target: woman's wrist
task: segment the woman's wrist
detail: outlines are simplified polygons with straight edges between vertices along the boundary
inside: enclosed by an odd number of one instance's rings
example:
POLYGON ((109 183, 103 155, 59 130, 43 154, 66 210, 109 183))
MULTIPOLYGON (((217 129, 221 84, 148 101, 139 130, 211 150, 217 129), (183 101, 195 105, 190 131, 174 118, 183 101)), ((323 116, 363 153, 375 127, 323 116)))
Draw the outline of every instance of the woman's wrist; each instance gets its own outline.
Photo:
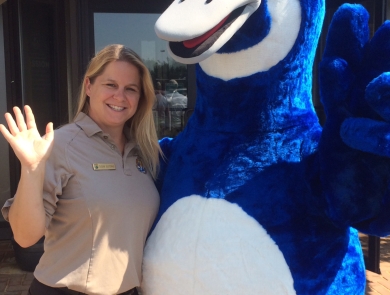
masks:
POLYGON ((37 176, 45 173, 45 161, 40 161, 42 162, 31 164, 21 164, 21 174, 32 175, 37 175, 37 176))

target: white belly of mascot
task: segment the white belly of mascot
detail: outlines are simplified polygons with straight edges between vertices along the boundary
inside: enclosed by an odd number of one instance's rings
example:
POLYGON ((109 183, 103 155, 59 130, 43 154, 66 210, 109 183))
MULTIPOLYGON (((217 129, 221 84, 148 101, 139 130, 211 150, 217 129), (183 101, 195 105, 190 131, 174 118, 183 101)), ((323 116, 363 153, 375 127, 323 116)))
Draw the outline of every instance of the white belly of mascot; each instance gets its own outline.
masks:
POLYGON ((179 200, 164 213, 149 239, 145 249, 143 277, 144 286, 143 295, 160 295, 164 294, 187 295, 223 295, 243 294, 247 295, 270 294, 296 294, 293 287, 293 281, 290 271, 282 254, 278 247, 259 223, 247 214, 238 206, 222 199, 209 199, 193 195, 179 200))

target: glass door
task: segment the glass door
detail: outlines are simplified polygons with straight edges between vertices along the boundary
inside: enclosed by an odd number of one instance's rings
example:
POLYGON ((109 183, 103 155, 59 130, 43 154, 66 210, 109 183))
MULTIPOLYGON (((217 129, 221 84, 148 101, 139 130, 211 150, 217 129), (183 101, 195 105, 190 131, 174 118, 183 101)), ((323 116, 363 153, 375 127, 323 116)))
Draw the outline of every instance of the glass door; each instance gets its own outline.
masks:
MULTIPOLYGON (((17 106, 21 108, 27 103, 33 108, 38 128, 41 134, 44 133, 47 122, 52 121, 55 127, 67 122, 68 113, 67 104, 66 58, 64 46, 66 31, 62 21, 64 0, 17 0, 13 1, 2 1, 1 9, 0 60, 0 113, 2 118, 5 111, 12 112, 12 106, 17 106)), ((0 139, 0 176, 0 201, 2 205, 7 198, 14 196, 20 177, 20 164, 17 158, 4 139, 0 139)), ((3 232, 4 226, 0 217, 0 238, 4 238, 3 232)))
POLYGON ((154 83, 156 98, 153 110, 156 128, 159 138, 168 136, 173 137, 183 130, 191 111, 188 101, 188 71, 187 66, 176 62, 167 54, 166 43, 157 37, 154 31, 154 25, 160 14, 152 13, 116 13, 96 12, 93 14, 94 36, 94 47, 96 52, 109 44, 117 43, 125 45, 134 50, 143 60, 150 72, 154 83))

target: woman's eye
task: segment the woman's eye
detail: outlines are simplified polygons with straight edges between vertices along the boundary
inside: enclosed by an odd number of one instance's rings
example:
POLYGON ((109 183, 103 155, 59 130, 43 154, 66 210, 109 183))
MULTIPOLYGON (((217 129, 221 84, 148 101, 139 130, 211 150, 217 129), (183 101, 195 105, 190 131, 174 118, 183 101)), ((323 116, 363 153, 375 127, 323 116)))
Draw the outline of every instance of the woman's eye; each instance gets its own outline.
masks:
POLYGON ((134 88, 127 88, 128 91, 134 92, 138 91, 134 88))
POLYGON ((111 84, 110 83, 106 84, 108 87, 115 87, 115 84, 111 84))

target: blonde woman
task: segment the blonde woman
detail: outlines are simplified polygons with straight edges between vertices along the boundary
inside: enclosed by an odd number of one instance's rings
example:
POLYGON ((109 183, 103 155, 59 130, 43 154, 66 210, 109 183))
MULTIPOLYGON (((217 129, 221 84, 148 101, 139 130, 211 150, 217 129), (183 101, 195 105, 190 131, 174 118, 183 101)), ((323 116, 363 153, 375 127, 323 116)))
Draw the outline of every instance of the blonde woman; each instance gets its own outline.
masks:
POLYGON ((23 247, 33 245, 45 234, 45 251, 34 273, 35 279, 30 287, 29 295, 80 294, 136 294, 141 280, 141 267, 144 243, 158 210, 159 198, 154 182, 157 173, 160 150, 153 122, 152 108, 155 98, 153 86, 149 72, 138 56, 132 50, 121 45, 110 45, 102 50, 91 60, 85 75, 81 89, 78 109, 73 122, 54 131, 51 122, 47 126, 45 135, 41 138, 36 128, 34 117, 30 108, 25 106, 25 120, 19 108, 14 108, 16 122, 8 112, 5 116, 9 129, 0 124, 0 130, 15 152, 21 163, 22 169, 20 181, 15 196, 6 202, 2 210, 3 215, 10 223, 16 241, 23 247))

